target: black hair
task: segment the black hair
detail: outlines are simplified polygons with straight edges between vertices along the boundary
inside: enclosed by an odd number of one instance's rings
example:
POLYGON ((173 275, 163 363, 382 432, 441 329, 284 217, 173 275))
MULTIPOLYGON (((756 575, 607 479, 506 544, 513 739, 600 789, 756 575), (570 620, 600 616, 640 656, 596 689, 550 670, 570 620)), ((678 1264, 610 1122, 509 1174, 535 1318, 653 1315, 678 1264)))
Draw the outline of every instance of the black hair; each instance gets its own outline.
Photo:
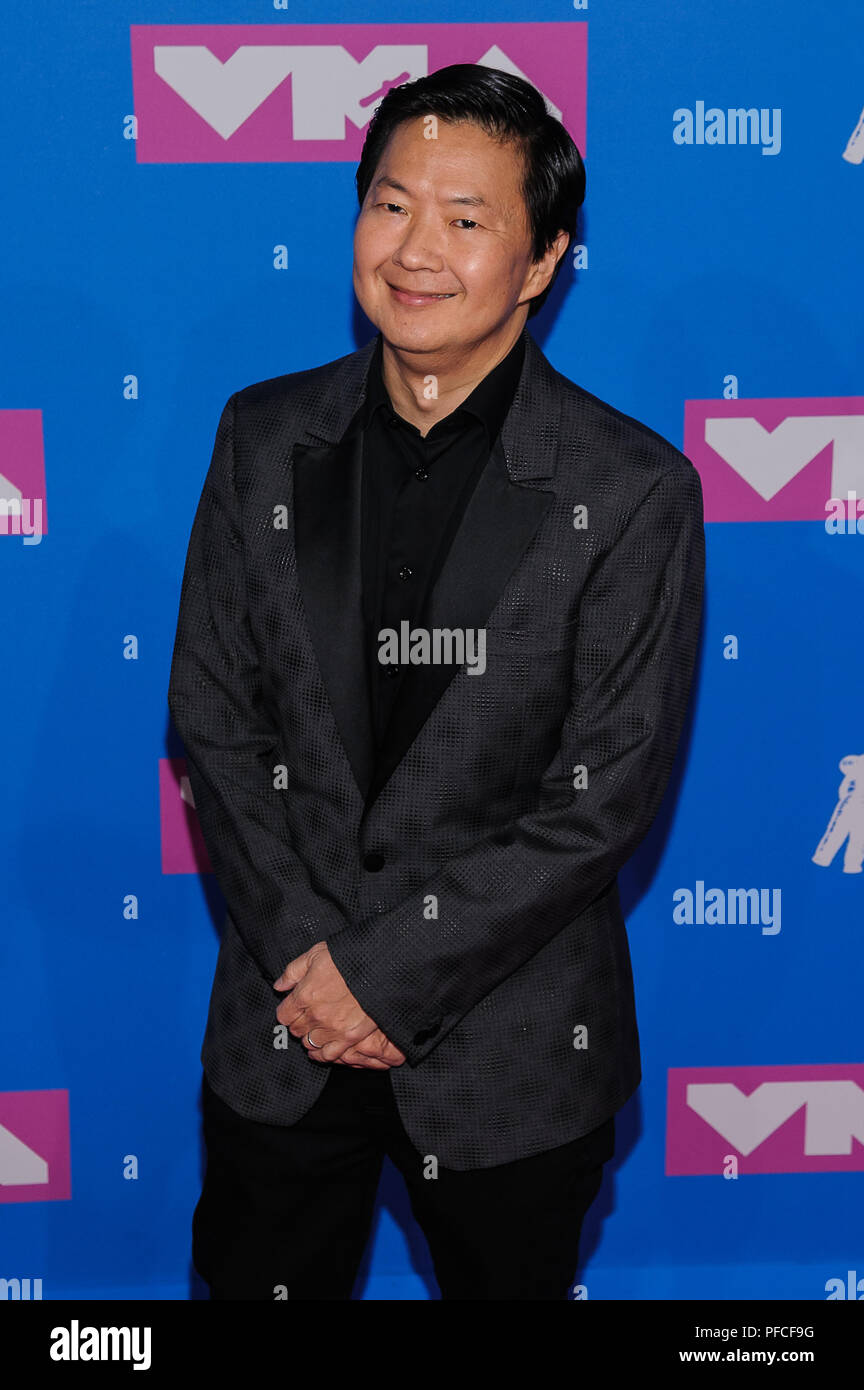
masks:
MULTIPOLYGON (((522 153, 524 164, 523 194, 532 236, 532 260, 539 261, 562 228, 570 235, 569 250, 574 245, 579 209, 585 197, 585 169, 579 150, 564 126, 548 112, 543 95, 528 81, 500 70, 473 64, 455 64, 388 90, 370 121, 356 173, 357 198, 362 206, 381 156, 396 127, 409 120, 429 115, 454 123, 473 122, 494 138, 515 143, 522 153)), ((561 255, 546 289, 529 303, 528 317, 535 315, 547 298, 565 257, 561 255)))

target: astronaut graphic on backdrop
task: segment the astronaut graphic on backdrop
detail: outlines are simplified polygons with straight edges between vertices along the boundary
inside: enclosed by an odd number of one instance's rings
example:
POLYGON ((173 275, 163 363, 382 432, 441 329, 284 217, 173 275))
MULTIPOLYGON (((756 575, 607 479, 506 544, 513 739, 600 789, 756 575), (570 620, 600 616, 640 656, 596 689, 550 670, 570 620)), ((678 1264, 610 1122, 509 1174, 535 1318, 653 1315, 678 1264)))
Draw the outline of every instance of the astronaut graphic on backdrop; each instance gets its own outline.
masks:
POLYGON ((823 866, 829 865, 845 841, 846 847, 843 863, 843 873, 861 873, 864 868, 864 754, 845 756, 838 765, 844 775, 838 791, 838 799, 824 835, 812 857, 813 862, 823 866))

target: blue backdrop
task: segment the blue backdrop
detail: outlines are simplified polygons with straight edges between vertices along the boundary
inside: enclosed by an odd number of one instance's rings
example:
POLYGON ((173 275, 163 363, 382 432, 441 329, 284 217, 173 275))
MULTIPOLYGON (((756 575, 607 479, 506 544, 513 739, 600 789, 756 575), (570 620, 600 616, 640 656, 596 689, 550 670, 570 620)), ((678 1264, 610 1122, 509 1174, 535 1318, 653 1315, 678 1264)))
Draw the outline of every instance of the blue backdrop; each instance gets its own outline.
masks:
MULTIPOLYGON (((581 245, 531 329, 553 366, 685 448, 705 479, 708 557, 704 633, 688 726, 661 816, 621 880, 637 989, 645 1081, 618 1118, 618 1151, 585 1227, 580 1295, 598 1299, 864 1296, 864 1081, 860 1008, 864 878, 855 868, 856 836, 864 835, 863 532, 834 534, 821 517, 838 480, 864 497, 861 229, 864 223, 862 16, 859 0, 704 0, 672 8, 645 0, 591 0, 589 5, 438 0, 434 23, 484 54, 494 41, 584 131, 587 190, 581 245), (743 922, 682 920, 682 891, 755 889, 783 915, 743 922), (552 23, 587 31, 587 101, 580 65, 566 66, 552 23), (752 435, 712 449, 704 420, 754 420, 752 435), (746 139, 730 140, 735 108, 757 112, 746 139), (832 419, 818 449, 795 420, 832 419), (712 1123, 696 1114, 693 1084, 708 1086, 712 1123), (793 422, 772 455, 767 436, 783 419, 793 422), (839 801, 834 837, 813 860, 839 801)), ((199 1054, 222 914, 216 882, 172 862, 159 769, 184 753, 169 724, 166 691, 186 545, 222 405, 239 387, 349 353, 372 334, 351 296, 354 162, 289 139, 275 156, 273 123, 215 135, 162 78, 133 77, 132 55, 176 45, 207 44, 208 26, 292 26, 312 25, 310 43, 359 19, 346 4, 250 0, 82 0, 74 6, 19 6, 4 17, 2 335, 0 482, 22 505, 0 529, 5 631, 2 981, 0 985, 0 1279, 31 1279, 31 1297, 200 1297, 190 1262, 190 1220, 203 1175, 199 1054), (42 499, 42 536, 24 537, 29 501, 42 499)), ((437 1298, 424 1238, 411 1221, 401 1180, 388 1166, 358 1298, 437 1298)), ((429 5, 403 0, 362 14, 371 47, 410 23, 421 46, 429 5)), ((205 66, 197 102, 218 107, 224 95, 205 66)))

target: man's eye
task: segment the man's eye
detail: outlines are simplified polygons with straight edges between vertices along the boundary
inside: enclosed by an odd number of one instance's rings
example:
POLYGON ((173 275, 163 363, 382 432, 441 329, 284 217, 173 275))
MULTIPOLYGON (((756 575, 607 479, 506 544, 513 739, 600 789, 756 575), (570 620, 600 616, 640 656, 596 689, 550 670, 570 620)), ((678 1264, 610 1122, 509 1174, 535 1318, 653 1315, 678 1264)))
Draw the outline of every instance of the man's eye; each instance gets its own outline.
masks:
POLYGON ((390 202, 386 202, 381 205, 387 210, 403 211, 400 205, 390 202))
POLYGON ((475 227, 480 224, 475 221, 465 218, 457 219, 456 218, 456 222, 459 223, 467 224, 469 228, 475 227))

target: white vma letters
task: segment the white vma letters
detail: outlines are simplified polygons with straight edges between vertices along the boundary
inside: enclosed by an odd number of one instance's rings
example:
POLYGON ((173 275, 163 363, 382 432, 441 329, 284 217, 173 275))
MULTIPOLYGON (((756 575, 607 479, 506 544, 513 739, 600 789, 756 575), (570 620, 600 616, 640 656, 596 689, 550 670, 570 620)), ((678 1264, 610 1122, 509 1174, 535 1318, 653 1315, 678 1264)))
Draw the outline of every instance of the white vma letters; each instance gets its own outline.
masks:
POLYGON ((49 1171, 47 1162, 6 1127, 0 1124, 0 1185, 15 1186, 38 1184, 47 1184, 49 1180, 49 1171))
POLYGON ((362 107, 361 100, 407 70, 410 77, 425 75, 426 46, 375 47, 359 64, 341 45, 304 45, 243 45, 223 64, 204 46, 154 46, 154 71, 226 141, 250 117, 289 75, 292 79, 293 138, 297 140, 344 139, 346 116, 360 129, 373 115, 374 106, 362 107))
POLYGON ((753 417, 708 418, 705 422, 705 442, 766 501, 772 498, 816 457, 828 444, 833 444, 832 479, 832 495, 837 496, 847 492, 864 493, 864 415, 789 416, 771 431, 753 417))
POLYGON ((749 1155, 803 1106, 805 1110, 804 1153, 809 1156, 852 1154, 852 1137, 864 1144, 864 1090, 853 1080, 763 1082, 749 1095, 745 1095, 732 1083, 692 1083, 687 1086, 687 1105, 744 1156, 749 1155))
MULTIPOLYGON (((344 140, 346 118, 360 130, 368 123, 388 86, 428 75, 428 49, 426 45, 377 45, 359 62, 340 45, 242 45, 223 63, 204 45, 153 45, 154 71, 218 134, 227 141, 290 74, 292 82, 292 132, 294 140, 344 140)), ((499 68, 517 76, 527 75, 495 44, 476 63, 499 68)), ((545 98, 550 113, 561 120, 561 111, 545 98)))

